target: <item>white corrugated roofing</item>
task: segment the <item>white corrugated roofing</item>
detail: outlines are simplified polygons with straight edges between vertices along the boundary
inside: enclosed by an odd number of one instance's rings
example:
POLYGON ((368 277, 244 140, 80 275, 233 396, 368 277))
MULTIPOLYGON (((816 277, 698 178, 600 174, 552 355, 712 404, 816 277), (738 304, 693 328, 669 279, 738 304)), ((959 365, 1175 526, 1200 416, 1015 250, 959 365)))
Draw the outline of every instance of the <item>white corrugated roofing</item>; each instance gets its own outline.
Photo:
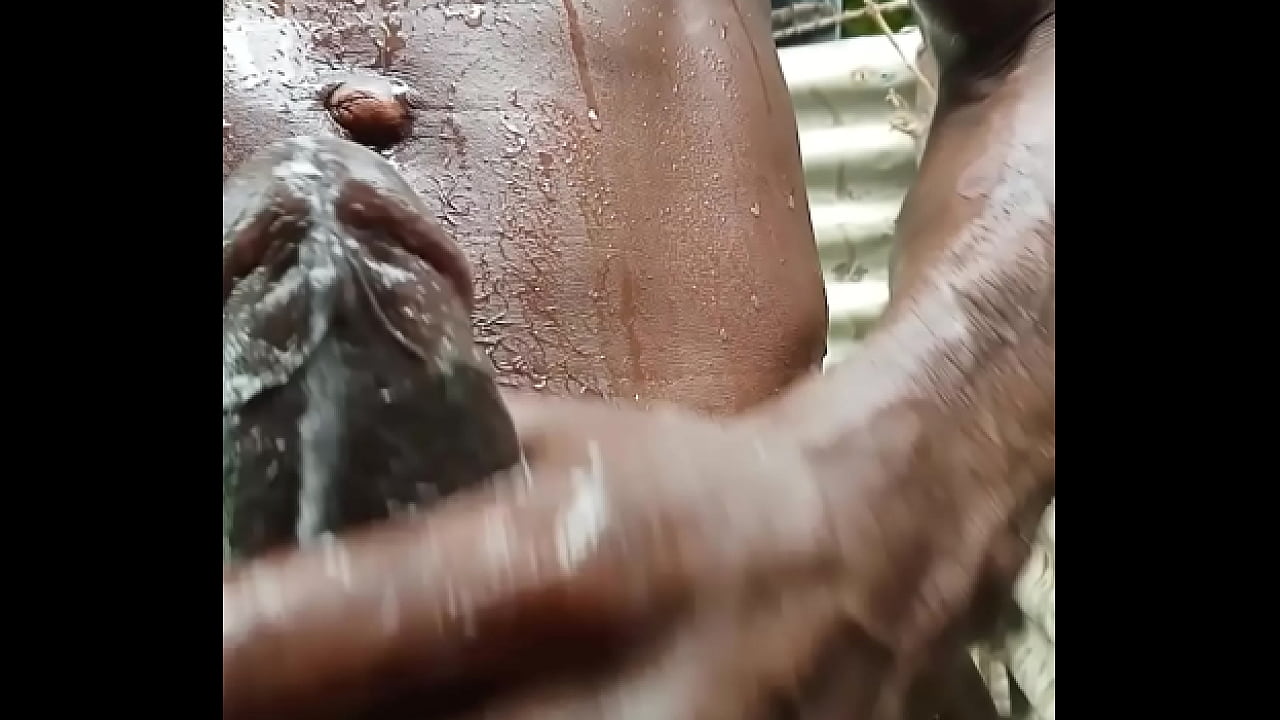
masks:
MULTIPOLYGON (((915 139, 902 129, 916 124, 909 108, 915 103, 916 77, 887 36, 869 36, 779 49, 781 64, 795 105, 812 219, 825 278, 830 313, 828 363, 847 355, 881 312, 888 298, 888 255, 896 216, 916 168, 915 139)), ((921 45, 918 31, 911 29, 893 36, 898 48, 913 62, 921 45)))

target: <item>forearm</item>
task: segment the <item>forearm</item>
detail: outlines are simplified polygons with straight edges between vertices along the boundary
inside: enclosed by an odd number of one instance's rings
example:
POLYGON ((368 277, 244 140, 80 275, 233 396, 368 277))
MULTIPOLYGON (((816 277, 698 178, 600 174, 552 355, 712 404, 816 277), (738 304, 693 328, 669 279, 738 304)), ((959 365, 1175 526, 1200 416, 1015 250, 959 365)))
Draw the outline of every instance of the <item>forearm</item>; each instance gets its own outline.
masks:
POLYGON ((833 530, 842 553, 871 584, 864 619, 887 645, 906 649, 930 642, 971 609, 975 592, 995 567, 1009 575, 1021 560, 1016 535, 1019 523, 1034 522, 1055 488, 1055 252, 1052 226, 1004 237, 957 236, 930 267, 917 268, 915 288, 895 298, 881 327, 869 338, 860 353, 832 371, 799 386, 765 414, 801 443, 833 499, 833 530))

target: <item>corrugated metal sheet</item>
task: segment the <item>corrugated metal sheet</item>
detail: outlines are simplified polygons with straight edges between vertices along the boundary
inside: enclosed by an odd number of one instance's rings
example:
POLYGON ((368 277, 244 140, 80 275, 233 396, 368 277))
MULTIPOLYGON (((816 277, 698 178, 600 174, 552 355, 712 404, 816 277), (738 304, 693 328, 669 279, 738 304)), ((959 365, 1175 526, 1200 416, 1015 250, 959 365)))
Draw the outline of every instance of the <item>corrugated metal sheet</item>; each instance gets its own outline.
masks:
MULTIPOLYGON (((779 49, 781 65, 795 105, 812 219, 824 273, 830 313, 827 363, 837 362, 856 348, 856 343, 882 311, 888 298, 888 257, 895 219, 916 168, 916 146, 913 137, 902 129, 916 125, 911 109, 916 97, 916 77, 886 36, 871 36, 779 49)), ((919 32, 912 29, 893 36, 902 53, 914 60, 921 44, 919 32)))
POLYGON ((839 23, 824 28, 803 32, 797 32, 796 24, 803 25, 817 18, 839 14, 844 8, 844 0, 771 0, 773 27, 776 34, 781 29, 786 28, 786 37, 778 41, 779 46, 796 45, 812 42, 822 42, 838 39, 841 35, 839 23), (823 11, 818 6, 826 4, 830 10, 823 11))

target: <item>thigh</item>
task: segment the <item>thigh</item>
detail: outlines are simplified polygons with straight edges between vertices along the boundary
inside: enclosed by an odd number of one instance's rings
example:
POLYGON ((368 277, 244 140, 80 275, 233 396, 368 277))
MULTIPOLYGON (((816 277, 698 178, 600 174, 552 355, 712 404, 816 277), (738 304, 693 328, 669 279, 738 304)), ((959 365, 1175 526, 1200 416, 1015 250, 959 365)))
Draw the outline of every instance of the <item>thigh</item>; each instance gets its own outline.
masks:
POLYGON ((297 134, 345 134, 383 150, 466 250, 476 279, 475 333, 490 354, 503 385, 646 401, 671 401, 714 413, 749 407, 818 365, 825 348, 826 308, 807 205, 792 108, 769 34, 765 8, 739 0, 625 0, 421 4, 391 0, 224 0, 223 176, 263 144, 297 134), (356 89, 383 111, 385 132, 369 134, 343 98, 334 88, 356 89))

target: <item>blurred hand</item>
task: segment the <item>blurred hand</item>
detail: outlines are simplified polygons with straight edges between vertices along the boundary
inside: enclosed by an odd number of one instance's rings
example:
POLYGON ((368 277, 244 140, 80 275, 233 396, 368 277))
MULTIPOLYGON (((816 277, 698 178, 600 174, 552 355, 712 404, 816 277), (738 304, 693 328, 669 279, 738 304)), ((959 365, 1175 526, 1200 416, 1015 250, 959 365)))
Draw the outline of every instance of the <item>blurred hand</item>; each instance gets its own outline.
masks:
POLYGON ((573 614, 538 613, 543 633, 559 625, 568 637, 578 627, 602 627, 612 622, 646 631, 625 634, 627 646, 611 653, 586 654, 584 663, 551 675, 545 653, 529 651, 520 675, 533 678, 532 688, 496 694, 484 705, 484 718, 764 718, 784 707, 809 710, 806 717, 837 701, 845 710, 860 704, 867 710, 883 678, 885 654, 864 636, 848 613, 828 529, 831 509, 805 458, 786 433, 761 422, 713 421, 668 406, 641 410, 598 402, 516 395, 507 397, 527 463, 504 480, 509 512, 540 514, 536 535, 512 544, 515 564, 521 547, 549 540, 555 546, 545 576, 564 578, 540 583, 575 597, 573 614), (819 687, 835 668, 840 668, 840 683, 819 687))
POLYGON ((508 399, 527 460, 485 490, 446 501, 423 518, 342 541, 339 552, 303 553, 258 564, 230 600, 238 638, 232 644, 224 622, 224 708, 224 718, 270 709, 299 718, 305 710, 338 717, 395 695, 391 717, 438 716, 437 707, 480 708, 486 718, 649 718, 738 720, 789 711, 799 717, 880 717, 872 711, 905 690, 906 670, 873 629, 887 596, 869 593, 863 573, 883 551, 850 546, 850 526, 871 516, 856 494, 879 483, 835 481, 785 431, 764 417, 718 422, 672 408, 630 409, 597 402, 516 396, 508 399), (250 589, 269 582, 275 587, 270 616, 250 589), (405 699, 408 686, 427 690, 405 699), (395 623, 385 621, 389 605, 395 608, 395 623))

